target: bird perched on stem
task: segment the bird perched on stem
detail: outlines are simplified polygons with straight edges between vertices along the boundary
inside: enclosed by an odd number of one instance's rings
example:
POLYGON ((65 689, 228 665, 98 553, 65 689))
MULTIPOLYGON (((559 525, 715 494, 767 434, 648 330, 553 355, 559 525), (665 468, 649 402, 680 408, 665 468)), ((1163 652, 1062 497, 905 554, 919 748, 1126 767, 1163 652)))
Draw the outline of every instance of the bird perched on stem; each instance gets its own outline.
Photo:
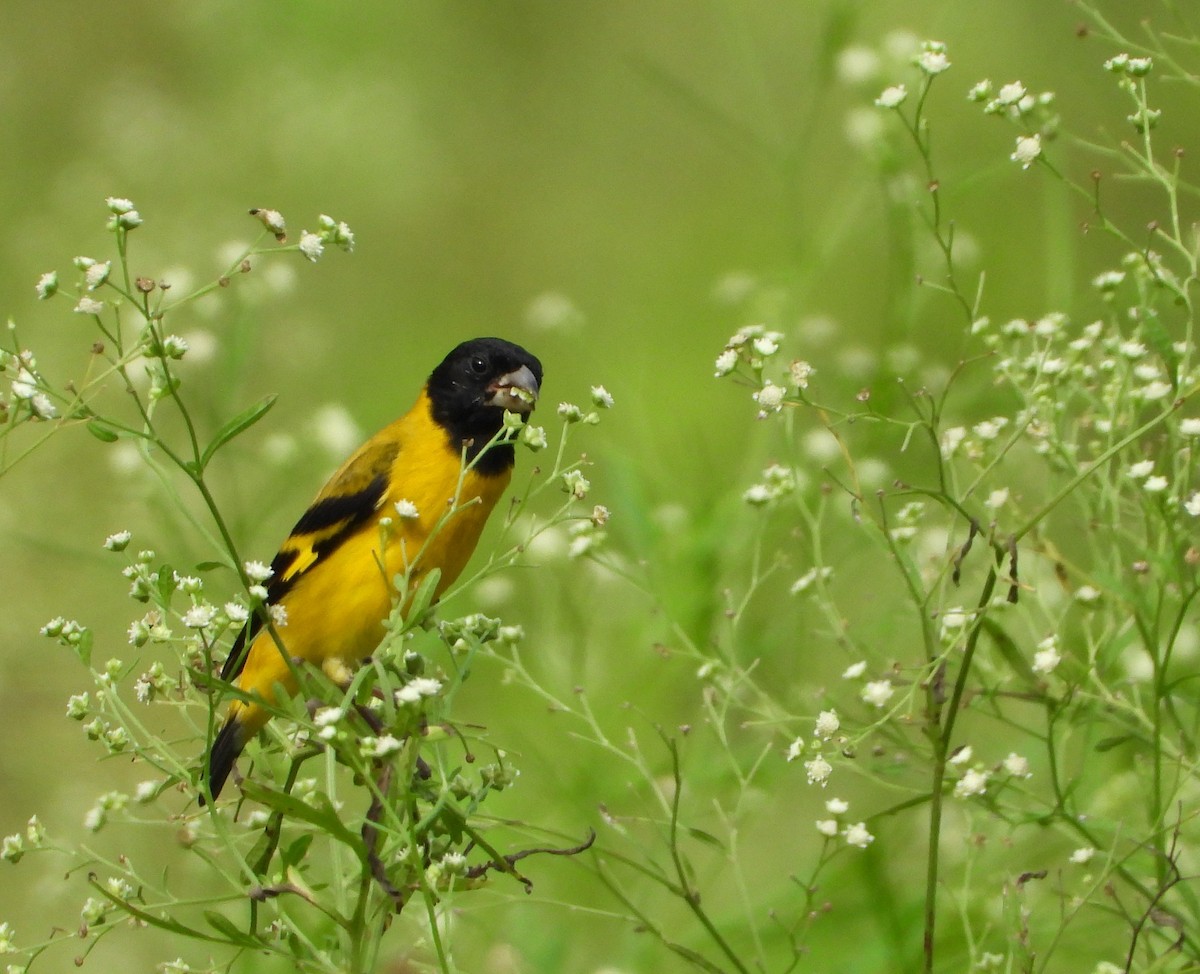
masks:
MULTIPOLYGON (((527 415, 534 408, 544 373, 538 359, 519 346, 497 338, 480 338, 460 344, 433 370, 411 410, 366 441, 331 477, 290 533, 272 562, 263 609, 273 611, 282 624, 263 627, 263 613, 257 611, 237 638, 220 675, 251 698, 274 701, 277 687, 289 694, 296 692, 295 660, 318 665, 338 676, 371 653, 385 635, 384 624, 398 598, 411 596, 430 572, 439 571, 433 594, 435 600, 459 576, 475 548, 487 518, 509 482, 514 462, 513 445, 499 437, 506 411, 527 415), (403 597, 394 583, 398 575, 405 580, 403 597), (393 521, 386 531, 379 522, 386 517, 393 521)), ((209 754, 206 797, 217 798, 243 747, 271 717, 267 709, 254 701, 233 699, 209 754)))

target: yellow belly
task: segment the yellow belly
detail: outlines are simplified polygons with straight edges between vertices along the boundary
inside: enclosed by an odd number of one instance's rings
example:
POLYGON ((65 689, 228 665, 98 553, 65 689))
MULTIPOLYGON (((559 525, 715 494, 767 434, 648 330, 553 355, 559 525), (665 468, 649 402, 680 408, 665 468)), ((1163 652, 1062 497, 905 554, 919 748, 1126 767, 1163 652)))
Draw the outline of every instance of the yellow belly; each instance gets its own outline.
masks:
MULTIPOLYGON (((436 599, 457 579, 470 558, 489 515, 510 480, 510 472, 485 477, 470 471, 461 476, 458 463, 414 464, 414 450, 401 449, 391 481, 393 486, 381 501, 375 518, 301 575, 280 602, 287 614, 286 623, 276 629, 289 657, 333 669, 355 665, 377 647, 385 634, 384 622, 401 597, 396 581, 407 574, 406 599, 410 599, 428 572, 436 567, 441 573, 435 591, 436 599), (400 518, 394 504, 405 499, 417 507, 417 518, 400 518), (384 517, 392 519, 386 537, 378 519, 384 517)), ((263 631, 256 637, 237 682, 240 688, 268 699, 277 684, 290 694, 296 689, 292 671, 269 632, 263 631)), ((269 717, 259 706, 233 705, 250 734, 269 717)), ((403 443, 413 444, 413 430, 394 430, 403 443)))

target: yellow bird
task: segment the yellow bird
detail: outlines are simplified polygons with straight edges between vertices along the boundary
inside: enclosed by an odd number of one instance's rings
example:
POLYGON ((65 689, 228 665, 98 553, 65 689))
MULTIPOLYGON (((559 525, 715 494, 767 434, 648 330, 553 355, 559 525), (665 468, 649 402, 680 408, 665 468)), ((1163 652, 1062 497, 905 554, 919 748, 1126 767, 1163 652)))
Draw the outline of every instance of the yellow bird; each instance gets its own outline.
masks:
MULTIPOLYGON (((411 410, 363 444, 328 481, 290 533, 272 562, 265 602, 282 620, 275 628, 289 658, 323 666, 336 675, 373 652, 385 634, 384 624, 398 595, 393 579, 408 572, 410 594, 433 568, 440 570, 435 599, 459 576, 475 548, 487 518, 510 481, 515 456, 512 444, 498 443, 483 451, 501 429, 505 410, 527 415, 533 409, 544 374, 539 360, 519 346, 497 338, 480 338, 460 344, 433 370, 411 410), (379 521, 391 517, 392 525, 385 545, 379 521)), ((296 691, 292 667, 257 613, 237 638, 220 674, 247 694, 272 701, 278 685, 290 695, 296 691)), ((233 700, 209 755, 206 796, 216 800, 243 747, 269 720, 269 712, 257 703, 233 700)))

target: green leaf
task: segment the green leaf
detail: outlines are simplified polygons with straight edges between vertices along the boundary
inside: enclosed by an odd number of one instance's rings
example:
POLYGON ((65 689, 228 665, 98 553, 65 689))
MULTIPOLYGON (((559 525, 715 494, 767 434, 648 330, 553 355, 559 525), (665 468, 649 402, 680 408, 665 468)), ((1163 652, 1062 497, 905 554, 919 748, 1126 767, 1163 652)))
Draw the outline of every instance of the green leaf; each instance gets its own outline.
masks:
POLYGON ((277 394, 271 393, 234 417, 219 430, 204 451, 199 462, 200 473, 204 470, 217 450, 258 422, 273 406, 277 399, 277 394))
POLYGON ((988 635, 1001 656, 1018 678, 1033 686, 1038 685, 1038 680, 1029 663, 1016 644, 1003 627, 989 617, 984 616, 981 621, 982 628, 988 635))
POLYGON ((311 833, 306 833, 287 846, 281 853, 281 860, 285 867, 295 866, 302 862, 315 836, 311 833))
POLYGON ((195 570, 202 573, 222 569, 229 568, 226 563, 218 561, 205 561, 195 565, 195 570))
POLYGON ((86 425, 87 430, 96 438, 102 442, 109 443, 116 442, 119 438, 118 434, 98 420, 91 420, 86 425))
POLYGON ((289 818, 312 825, 354 850, 359 856, 364 855, 361 838, 358 834, 347 829, 326 795, 319 793, 314 796, 315 806, 291 795, 247 778, 242 783, 242 789, 246 797, 284 815, 289 818))
POLYGON ((1104 738, 1096 743, 1094 750, 1099 753, 1104 753, 1130 741, 1134 740, 1133 735, 1127 734, 1104 738))
POLYGON ((210 926, 227 938, 233 943, 244 947, 253 948, 261 946, 259 941, 242 930, 227 917, 220 913, 213 910, 205 910, 203 915, 210 926))

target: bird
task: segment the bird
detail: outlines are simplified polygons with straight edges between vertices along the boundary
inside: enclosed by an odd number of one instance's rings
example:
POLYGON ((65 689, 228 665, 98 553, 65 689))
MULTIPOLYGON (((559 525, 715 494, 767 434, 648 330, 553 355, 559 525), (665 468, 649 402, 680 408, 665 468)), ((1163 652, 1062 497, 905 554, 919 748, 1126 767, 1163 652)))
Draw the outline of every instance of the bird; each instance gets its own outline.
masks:
MULTIPOLYGON (((394 578, 407 576, 406 592, 414 593, 432 570, 440 571, 432 593, 435 602, 460 574, 473 553, 487 519, 511 479, 515 458, 512 440, 497 440, 507 410, 526 419, 536 403, 544 375, 540 360, 520 346, 499 338, 477 338, 458 345, 433 369, 411 408, 360 446, 329 479, 291 531, 271 563, 262 610, 253 613, 237 637, 221 670, 221 679, 251 697, 275 702, 278 686, 289 696, 297 691, 292 659, 314 664, 340 679, 377 647, 385 634, 384 624, 399 596, 394 578), (283 623, 264 627, 264 615, 283 623), (385 532, 381 519, 392 519, 385 532)), ((241 696, 229 703, 224 721, 211 746, 201 804, 217 799, 241 751, 270 718, 268 708, 241 696)))

